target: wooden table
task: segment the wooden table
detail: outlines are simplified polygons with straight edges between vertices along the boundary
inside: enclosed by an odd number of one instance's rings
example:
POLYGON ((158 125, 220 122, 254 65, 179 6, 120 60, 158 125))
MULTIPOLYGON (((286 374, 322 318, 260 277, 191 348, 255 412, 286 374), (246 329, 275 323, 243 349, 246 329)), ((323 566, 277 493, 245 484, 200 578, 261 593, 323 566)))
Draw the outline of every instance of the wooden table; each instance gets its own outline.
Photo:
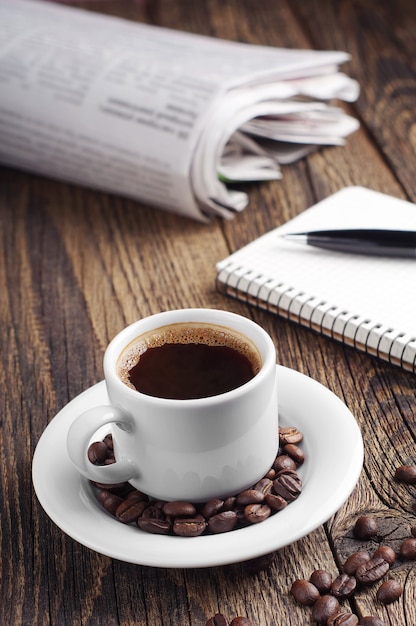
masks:
MULTIPOLYGON (((284 167, 282 181, 248 186, 251 204, 237 219, 204 225, 135 202, 10 169, 1 169, 0 199, 1 347, 1 517, 2 575, 0 623, 8 626, 139 625, 204 626, 207 619, 220 611, 230 619, 246 615, 258 626, 310 624, 310 610, 297 605, 289 593, 290 583, 320 567, 336 575, 345 557, 355 548, 350 531, 357 517, 368 512, 378 517, 386 541, 396 548, 415 523, 415 487, 399 485, 392 479, 397 465, 415 462, 416 419, 415 376, 296 325, 222 296, 215 288, 215 263, 257 236, 277 226, 346 185, 363 185, 416 203, 415 115, 416 103, 416 5, 410 0, 356 0, 228 1, 114 0, 72 4, 141 21, 234 40, 279 46, 347 50, 353 57, 346 70, 361 83, 359 102, 344 107, 360 120, 362 128, 348 139, 345 147, 323 149, 298 163, 284 167), (248 316, 263 326, 276 342, 279 363, 299 371, 324 384, 347 404, 361 428, 365 449, 364 469, 352 496, 331 519, 308 536, 274 554, 267 567, 256 571, 244 564, 203 569, 159 569, 112 560, 73 541, 52 522, 40 506, 32 488, 31 463, 36 444, 53 416, 78 394, 103 378, 102 359, 107 342, 124 326, 148 314, 179 307, 219 307, 248 316)), ((351 602, 351 609, 360 615, 376 614, 391 626, 416 625, 416 575, 413 563, 397 561, 391 573, 405 585, 401 600, 385 608, 375 600, 375 587, 359 593, 351 602)))

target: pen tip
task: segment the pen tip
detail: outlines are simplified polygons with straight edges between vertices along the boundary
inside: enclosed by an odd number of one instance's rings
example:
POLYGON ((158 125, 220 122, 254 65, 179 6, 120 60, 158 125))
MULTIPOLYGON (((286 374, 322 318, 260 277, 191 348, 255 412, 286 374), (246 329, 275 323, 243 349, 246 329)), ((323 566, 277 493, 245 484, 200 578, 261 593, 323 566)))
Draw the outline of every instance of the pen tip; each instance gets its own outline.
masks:
POLYGON ((285 239, 297 242, 302 242, 306 241, 306 236, 302 233, 284 233, 279 235, 283 238, 285 239))

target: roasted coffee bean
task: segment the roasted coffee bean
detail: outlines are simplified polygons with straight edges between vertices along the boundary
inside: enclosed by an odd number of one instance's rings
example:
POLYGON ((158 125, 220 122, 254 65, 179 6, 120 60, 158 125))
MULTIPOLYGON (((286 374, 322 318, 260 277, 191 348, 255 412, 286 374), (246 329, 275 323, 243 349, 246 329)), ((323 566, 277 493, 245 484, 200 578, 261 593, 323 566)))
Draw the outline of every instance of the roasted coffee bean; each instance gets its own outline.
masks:
POLYGON ((237 495, 235 503, 237 506, 244 505, 252 504, 256 504, 260 503, 264 501, 264 495, 261 491, 253 489, 249 489, 244 491, 237 495))
POLYGON ((263 521, 268 518, 271 514, 271 508, 266 504, 250 504, 245 507, 244 512, 244 516, 247 521, 251 524, 255 524, 263 521))
POLYGON ((206 626, 229 626, 229 622, 223 614, 217 614, 211 618, 206 622, 206 626))
POLYGON ((298 579, 293 582, 290 591, 294 598, 300 605, 307 606, 312 606, 320 596, 319 591, 315 585, 309 581, 301 579, 298 579))
POLYGON ((321 594, 325 594, 330 590, 332 583, 332 577, 330 573, 325 570, 319 569, 313 572, 310 577, 310 582, 315 585, 321 594))
POLYGON ((400 555, 403 559, 410 560, 416 560, 416 538, 412 538, 405 539, 400 547, 400 555))
POLYGON ((327 622, 327 626, 357 626, 359 623, 359 618, 354 614, 344 611, 342 611, 329 618, 327 622))
POLYGON ((118 495, 122 493, 125 493, 128 488, 129 490, 129 486, 128 482, 116 483, 103 483, 91 481, 93 485, 99 489, 110 491, 117 494, 118 495))
POLYGON ((267 478, 263 478, 254 485, 253 489, 260 492, 265 496, 270 492, 273 486, 273 482, 272 480, 267 478))
POLYGON ((147 501, 143 500, 136 500, 133 498, 126 498, 118 507, 115 513, 115 517, 121 522, 125 524, 129 524, 136 521, 142 514, 148 505, 147 501))
POLYGON ((275 469, 273 468, 271 468, 264 477, 273 481, 275 477, 276 473, 275 469))
POLYGON ((274 511, 279 511, 286 507, 288 504, 287 500, 280 496, 275 494, 270 494, 268 493, 265 498, 266 504, 274 511))
POLYGON ((285 473, 277 476, 273 483, 273 489, 276 495, 279 495, 289 502, 295 500, 300 494, 302 490, 302 482, 299 476, 295 473, 285 473))
POLYGON ((152 507, 159 509, 162 511, 166 503, 167 505, 167 502, 163 500, 151 500, 150 504, 151 504, 152 507))
POLYGON ((175 518, 173 525, 173 530, 174 534, 179 536, 186 537, 195 537, 200 535, 206 530, 207 522, 201 517, 189 518, 175 518))
POLYGON ((358 582, 365 584, 370 584, 378 581, 382 579, 385 574, 389 571, 389 565, 383 558, 379 557, 377 558, 373 558, 359 566, 356 571, 355 574, 358 582))
POLYGON ((333 616, 339 612, 340 606, 339 601, 334 596, 330 595, 323 595, 318 598, 314 604, 312 608, 312 620, 320 624, 327 624, 328 620, 333 616))
POLYGON ((147 532, 155 534, 164 534, 162 535, 170 534, 171 530, 171 525, 168 520, 164 519, 146 518, 142 516, 137 520, 137 524, 139 528, 147 532))
POLYGON ((273 464, 273 468, 276 473, 285 470, 296 470, 297 466, 294 460, 288 455, 281 455, 276 458, 273 464))
POLYGON ((283 453, 289 456, 297 465, 301 465, 305 460, 305 456, 303 451, 300 447, 293 443, 288 443, 283 448, 283 453))
POLYGON ((403 588, 399 581, 394 579, 390 579, 383 582, 380 586, 377 592, 376 596, 378 600, 384 604, 389 604, 399 599, 403 592, 403 588))
POLYGON ((109 451, 113 451, 114 447, 113 443, 113 439, 112 434, 108 434, 104 437, 103 442, 109 451))
POLYGON ((149 501, 147 495, 140 491, 136 489, 133 489, 126 495, 126 499, 133 501, 133 500, 137 502, 140 501, 144 501, 148 502, 149 501))
POLYGON ((355 537, 358 539, 366 540, 377 536, 378 532, 378 525, 377 521, 375 517, 369 515, 365 515, 358 518, 354 526, 353 532, 355 537))
POLYGON ((229 496, 224 500, 223 511, 227 511, 234 510, 235 506, 236 496, 229 496))
POLYGON ((107 511, 113 515, 115 515, 117 508, 123 503, 123 499, 119 496, 107 490, 100 490, 98 494, 98 498, 102 505, 107 511))
POLYGON ((366 616, 361 618, 359 622, 359 626, 386 626, 385 622, 377 617, 373 616, 366 616))
POLYGON ((394 550, 389 546, 385 545, 382 545, 377 548, 373 554, 373 558, 377 558, 380 557, 382 558, 389 563, 390 566, 393 565, 396 560, 396 554, 394 550))
POLYGON ((163 505, 162 510, 165 515, 170 515, 174 517, 193 517, 196 513, 196 509, 194 505, 190 503, 182 501, 171 501, 173 502, 168 502, 163 505))
POLYGON ((280 427, 279 430, 279 441, 281 446, 291 443, 296 444, 300 443, 303 439, 303 434, 294 427, 280 427))
POLYGON ((354 575, 358 567, 364 563, 368 562, 371 558, 369 552, 361 550, 350 555, 346 561, 343 566, 343 572, 349 575, 354 575))
POLYGON ((107 459, 109 452, 106 445, 102 441, 98 441, 93 443, 89 446, 87 453, 90 462, 96 465, 102 464, 107 459))
POLYGON ((355 591, 357 584, 356 578, 344 573, 336 577, 331 586, 331 593, 336 597, 341 599, 346 598, 352 595, 355 591))
POLYGON ((231 622, 230 626, 254 626, 252 622, 246 617, 243 617, 239 616, 235 618, 231 622))
POLYGON ((408 484, 412 484, 412 485, 416 484, 416 465, 402 465, 396 469, 395 473, 395 477, 397 481, 408 484))
POLYGON ((144 509, 141 517, 143 518, 150 519, 164 519, 164 515, 162 509, 158 506, 156 504, 152 503, 153 504, 150 504, 144 509))
POLYGON ((222 511, 224 506, 224 501, 220 499, 214 499, 205 503, 201 511, 202 516, 207 520, 214 515, 222 511))
POLYGON ((238 517, 236 511, 224 511, 220 513, 211 517, 208 521, 207 527, 209 532, 217 534, 230 531, 234 529, 238 521, 238 517))

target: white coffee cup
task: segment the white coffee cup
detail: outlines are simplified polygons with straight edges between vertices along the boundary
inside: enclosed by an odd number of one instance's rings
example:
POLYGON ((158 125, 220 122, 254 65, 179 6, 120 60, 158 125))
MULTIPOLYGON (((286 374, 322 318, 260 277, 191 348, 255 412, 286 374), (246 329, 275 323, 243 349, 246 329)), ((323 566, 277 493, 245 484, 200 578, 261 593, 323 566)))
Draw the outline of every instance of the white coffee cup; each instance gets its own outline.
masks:
POLYGON ((227 311, 200 308, 169 311, 143 318, 124 329, 109 344, 104 357, 104 373, 110 405, 94 407, 76 418, 68 431, 67 444, 69 456, 82 475, 95 482, 114 483, 128 481, 136 488, 157 499, 199 502, 236 494, 252 485, 264 476, 274 461, 278 447, 278 413, 275 347, 269 335, 258 325, 249 319, 227 311), (121 355, 142 336, 148 337, 171 326, 176 329, 178 325, 209 328, 236 337, 255 351, 260 359, 260 370, 247 382, 229 391, 208 397, 185 399, 173 399, 148 395, 128 386, 120 377, 119 364, 121 355), (87 457, 88 447, 105 424, 113 435, 116 462, 106 466, 93 465, 87 457))

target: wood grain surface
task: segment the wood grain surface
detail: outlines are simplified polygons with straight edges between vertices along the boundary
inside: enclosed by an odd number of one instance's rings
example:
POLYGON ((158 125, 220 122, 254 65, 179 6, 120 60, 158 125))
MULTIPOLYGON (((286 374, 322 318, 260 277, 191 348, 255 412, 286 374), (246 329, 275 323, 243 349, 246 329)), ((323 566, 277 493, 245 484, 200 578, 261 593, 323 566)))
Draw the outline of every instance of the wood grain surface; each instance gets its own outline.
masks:
MULTIPOLYGON (((247 185, 251 205, 234 220, 202 225, 132 201, 7 168, 0 168, 0 332, 1 430, 0 499, 1 575, 0 624, 7 626, 202 626, 218 611, 230 618, 246 616, 257 626, 311 624, 310 609, 298 606, 288 591, 294 579, 308 577, 315 568, 328 569, 335 577, 346 557, 363 544, 372 550, 380 543, 389 543, 397 550, 416 522, 416 487, 396 483, 393 472, 398 465, 416 463, 416 417, 415 376, 296 325, 221 295, 215 288, 215 263, 256 237, 277 226, 346 185, 360 185, 416 202, 416 4, 411 0, 209 0, 200 3, 189 0, 100 0, 73 5, 153 24, 240 41, 277 46, 346 50, 353 56, 345 71, 359 81, 362 91, 358 102, 342 106, 361 121, 361 128, 347 139, 345 147, 325 148, 295 164, 283 167, 282 181, 247 185), (364 468, 356 488, 341 509, 323 526, 262 562, 203 569, 160 569, 124 563, 101 555, 71 540, 50 520, 37 501, 32 485, 31 467, 34 450, 46 426, 66 403, 103 378, 102 359, 107 342, 123 327, 141 317, 167 309, 196 306, 223 308, 251 317, 273 335, 280 363, 303 373, 324 384, 345 402, 361 427, 365 449, 364 468), (351 537, 354 522, 362 514, 375 514, 382 530, 378 542, 361 543, 351 537)), ((416 626, 416 571, 414 563, 398 559, 390 574, 405 586, 401 600, 385 607, 375 598, 376 586, 362 591, 344 605, 359 615, 377 615, 390 626, 416 626)))

